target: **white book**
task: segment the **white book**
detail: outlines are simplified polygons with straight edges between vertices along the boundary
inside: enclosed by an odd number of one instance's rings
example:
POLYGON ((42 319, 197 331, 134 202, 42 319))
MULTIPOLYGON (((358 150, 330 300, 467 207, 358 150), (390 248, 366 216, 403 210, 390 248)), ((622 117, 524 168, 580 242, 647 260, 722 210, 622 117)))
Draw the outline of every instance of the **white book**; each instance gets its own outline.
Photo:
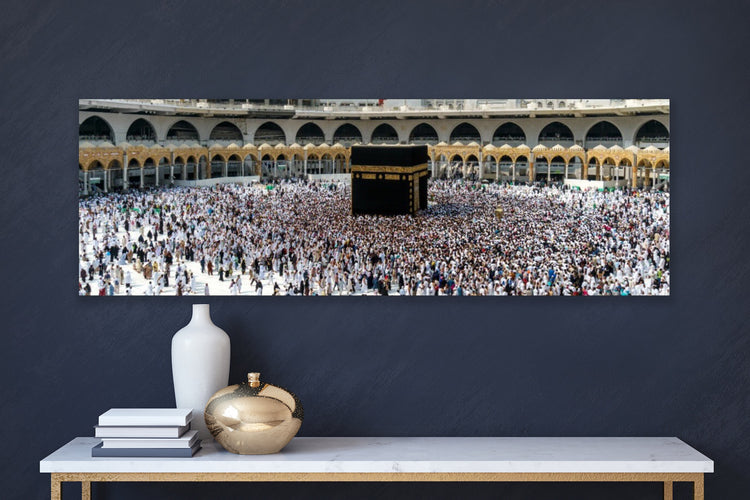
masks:
POLYGON ((183 426, 95 426, 95 437, 104 438, 177 438, 183 435, 190 428, 190 424, 183 426))
POLYGON ((176 438, 106 438, 102 439, 102 448, 126 448, 130 449, 135 448, 191 448, 197 439, 197 430, 192 430, 185 433, 182 437, 176 438))
POLYGON ((113 408, 99 416, 98 424, 101 426, 182 426, 187 425, 192 416, 192 409, 160 408, 113 408))

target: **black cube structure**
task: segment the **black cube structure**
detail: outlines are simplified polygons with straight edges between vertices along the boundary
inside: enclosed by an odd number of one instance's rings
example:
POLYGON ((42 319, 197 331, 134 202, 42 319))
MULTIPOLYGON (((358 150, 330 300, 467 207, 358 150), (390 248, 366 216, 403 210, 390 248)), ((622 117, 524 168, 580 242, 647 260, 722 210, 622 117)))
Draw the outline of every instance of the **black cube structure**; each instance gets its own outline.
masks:
POLYGON ((427 146, 402 146, 352 146, 351 153, 352 212, 354 215, 365 214, 392 215, 413 214, 419 210, 427 208, 427 181, 429 177, 428 162, 429 158, 427 146))

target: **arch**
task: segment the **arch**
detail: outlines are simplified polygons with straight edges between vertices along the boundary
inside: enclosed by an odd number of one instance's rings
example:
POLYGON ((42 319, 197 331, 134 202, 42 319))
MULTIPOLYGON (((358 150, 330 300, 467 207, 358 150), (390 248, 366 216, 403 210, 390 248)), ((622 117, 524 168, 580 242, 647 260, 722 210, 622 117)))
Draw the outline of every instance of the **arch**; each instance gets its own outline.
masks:
POLYGON ((186 172, 185 167, 187 163, 186 159, 182 156, 178 156, 174 158, 173 163, 175 167, 174 174, 174 179, 186 180, 186 172))
POLYGON ((484 175, 495 176, 497 171, 497 165, 498 167, 497 158, 492 154, 484 154, 483 159, 483 167, 484 175))
POLYGON ((603 159, 600 167, 601 175, 600 180, 606 180, 608 181, 617 178, 616 164, 617 164, 616 160, 612 156, 608 156, 603 159))
POLYGON ((106 185, 107 173, 103 164, 98 159, 92 159, 84 169, 86 182, 86 183, 90 192, 95 189, 101 191, 106 191, 106 185))
POLYGON ((363 142, 363 136, 359 129, 354 124, 346 123, 339 126, 334 133, 333 138, 333 143, 340 143, 347 147, 356 142, 361 143, 363 142))
POLYGON ((457 141, 463 142, 465 144, 471 142, 482 143, 481 136, 477 128, 467 122, 463 122, 453 128, 450 137, 450 142, 453 143, 457 141))
POLYGON ((286 136, 282 128, 274 122, 269 121, 264 123, 255 131, 254 140, 256 144, 260 143, 261 144, 266 143, 270 145, 282 144, 286 144, 286 136))
POLYGON ((238 154, 232 154, 227 160, 226 175, 229 177, 234 177, 243 175, 243 161, 238 154))
POLYGON ((306 144, 311 143, 315 145, 319 145, 326 141, 325 140, 323 130, 318 125, 312 122, 308 122, 301 126, 297 132, 295 140, 298 144, 306 144))
POLYGON ((104 170, 105 168, 103 164, 98 160, 94 158, 88 165, 86 169, 86 170, 90 171, 95 170, 104 170))
POLYGON ((640 159, 637 164, 638 167, 651 167, 652 165, 651 161, 648 159, 642 158, 644 159, 640 159))
POLYGON ((333 173, 339 174, 343 173, 347 173, 348 168, 345 155, 341 153, 336 153, 333 159, 333 173))
POLYGON ((243 158, 243 175, 247 176, 252 175, 260 175, 258 168, 259 169, 260 164, 256 155, 249 153, 243 158))
POLYGON ((96 115, 94 115, 83 121, 79 126, 79 141, 107 141, 115 144, 115 137, 114 132, 110 124, 102 118, 96 115))
POLYGON ((652 119, 640 126, 636 132, 633 143, 639 147, 645 147, 649 145, 653 145, 657 147, 665 147, 668 145, 670 136, 666 126, 660 122, 652 119))
POLYGON ((567 162, 562 156, 556 155, 549 162, 549 167, 548 165, 549 172, 548 176, 551 180, 556 181, 561 181, 565 179, 566 168, 567 162))
POLYGON ((234 124, 228 121, 223 121, 216 125, 211 131, 209 136, 209 140, 214 141, 243 141, 243 136, 241 130, 234 124))
POLYGON ((579 156, 575 155, 577 156, 573 156, 569 159, 566 178, 573 179, 582 179, 583 171, 583 159, 579 156))
POLYGON ((420 123, 413 128, 409 136, 409 143, 412 144, 425 145, 423 144, 436 145, 439 141, 437 131, 429 123, 420 123))
POLYGON ((140 173, 141 181, 141 187, 146 187, 155 186, 157 183, 157 176, 158 172, 157 167, 157 162, 151 157, 149 157, 144 160, 140 173))
POLYGON ((122 164, 121 160, 117 159, 113 159, 111 160, 110 160, 106 167, 108 170, 113 169, 122 169, 122 164))
POLYGON ((155 129, 150 122, 143 118, 137 118, 129 127, 126 134, 126 142, 148 141, 155 142, 157 139, 155 129))
POLYGON ((592 156, 586 165, 586 180, 598 180, 600 175, 600 162, 598 158, 592 156))
POLYGON ((611 122, 603 120, 596 123, 590 127, 585 136, 584 147, 588 149, 600 144, 609 147, 614 145, 623 146, 623 139, 622 134, 619 128, 611 122))
POLYGON ((194 126, 189 122, 185 120, 179 120, 170 127, 166 135, 166 140, 187 141, 195 141, 199 142, 200 140, 199 134, 195 126, 194 126))
POLYGON ((508 144, 512 146, 516 146, 526 142, 526 135, 522 128, 514 122, 506 122, 499 126, 494 132, 492 138, 492 144, 497 146, 505 144, 508 144))
POLYGON ((213 154, 211 157, 209 169, 207 173, 208 178, 224 177, 225 158, 220 154, 213 154))
POLYGON ((371 138, 371 142, 375 143, 398 144, 399 141, 398 134, 394 127, 387 123, 382 123, 375 128, 372 133, 371 138))
POLYGON ((515 158, 511 173, 512 179, 514 181, 519 177, 527 177, 529 174, 529 159, 527 155, 521 154, 515 158))
POLYGON ((574 137, 573 133, 569 127, 558 121, 553 121, 545 126, 540 132, 538 138, 538 143, 550 147, 559 144, 566 147, 572 146, 574 142, 574 137))
POLYGON ((112 158, 106 166, 107 173, 105 179, 104 187, 105 191, 118 190, 122 190, 123 184, 122 171, 123 173, 122 162, 120 159, 112 158))

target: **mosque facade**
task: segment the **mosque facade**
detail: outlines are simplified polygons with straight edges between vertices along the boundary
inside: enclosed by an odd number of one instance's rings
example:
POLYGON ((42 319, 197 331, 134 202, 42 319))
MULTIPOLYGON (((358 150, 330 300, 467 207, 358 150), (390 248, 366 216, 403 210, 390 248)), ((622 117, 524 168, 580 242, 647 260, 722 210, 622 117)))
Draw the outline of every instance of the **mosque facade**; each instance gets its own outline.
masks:
POLYGON ((192 185, 304 176, 311 177, 344 176, 350 173, 351 146, 359 144, 428 145, 430 174, 434 177, 469 177, 490 182, 564 182, 571 185, 605 187, 619 186, 660 188, 668 186, 670 173, 669 146, 669 100, 592 100, 528 99, 488 100, 197 100, 127 100, 85 99, 79 100, 79 181, 80 195, 170 185, 192 185))

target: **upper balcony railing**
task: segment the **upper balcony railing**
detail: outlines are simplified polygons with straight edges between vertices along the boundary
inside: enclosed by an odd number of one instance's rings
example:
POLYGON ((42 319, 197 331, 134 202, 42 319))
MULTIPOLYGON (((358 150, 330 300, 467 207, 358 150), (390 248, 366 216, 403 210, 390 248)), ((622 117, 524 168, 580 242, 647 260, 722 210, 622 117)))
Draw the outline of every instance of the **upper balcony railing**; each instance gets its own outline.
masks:
POLYGON ((193 99, 189 100, 171 99, 81 99, 78 106, 84 110, 89 107, 111 107, 117 109, 126 109, 162 111, 182 111, 208 114, 214 111, 243 114, 254 111, 286 113, 292 115, 299 113, 324 114, 328 113, 345 114, 388 114, 442 112, 447 114, 464 113, 475 113, 480 114, 494 111, 549 112, 614 109, 627 110, 636 110, 640 108, 669 108, 669 99, 599 99, 595 100, 577 99, 558 100, 544 99, 515 99, 493 102, 466 99, 447 104, 434 100, 427 100, 417 103, 406 104, 404 100, 384 100, 382 104, 355 105, 346 101, 318 103, 307 105, 288 104, 284 105, 241 102, 227 103, 193 99))

